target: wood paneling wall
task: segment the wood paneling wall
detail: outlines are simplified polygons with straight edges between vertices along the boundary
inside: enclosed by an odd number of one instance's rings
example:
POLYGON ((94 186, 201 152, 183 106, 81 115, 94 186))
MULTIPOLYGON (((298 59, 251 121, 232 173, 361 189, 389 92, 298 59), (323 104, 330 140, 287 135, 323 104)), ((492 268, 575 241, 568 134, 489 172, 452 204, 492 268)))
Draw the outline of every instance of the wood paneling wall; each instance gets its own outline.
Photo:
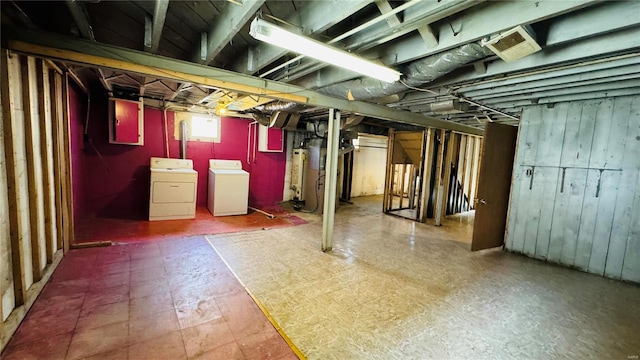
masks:
POLYGON ((68 132, 68 121, 65 115, 65 79, 63 75, 43 60, 11 53, 3 50, 1 54, 1 98, 0 147, 3 151, 0 156, 0 292, 1 296, 0 319, 0 350, 5 346, 57 265, 72 239, 73 230, 67 219, 71 219, 69 151, 68 132))
POLYGON ((519 135, 510 204, 506 248, 511 251, 612 278, 640 282, 640 96, 556 104, 552 109, 544 105, 529 108, 523 113, 519 135))

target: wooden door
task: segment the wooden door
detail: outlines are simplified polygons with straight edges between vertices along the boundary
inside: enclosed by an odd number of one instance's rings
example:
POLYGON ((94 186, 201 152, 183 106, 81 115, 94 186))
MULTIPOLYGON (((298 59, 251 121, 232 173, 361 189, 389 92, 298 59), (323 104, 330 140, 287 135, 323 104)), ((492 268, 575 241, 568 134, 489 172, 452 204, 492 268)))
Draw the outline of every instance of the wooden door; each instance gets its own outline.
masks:
POLYGON ((517 133, 517 127, 513 126, 494 123, 487 123, 485 130, 476 202, 476 209, 471 250, 475 251, 503 245, 504 239, 509 198, 515 150, 517 133))

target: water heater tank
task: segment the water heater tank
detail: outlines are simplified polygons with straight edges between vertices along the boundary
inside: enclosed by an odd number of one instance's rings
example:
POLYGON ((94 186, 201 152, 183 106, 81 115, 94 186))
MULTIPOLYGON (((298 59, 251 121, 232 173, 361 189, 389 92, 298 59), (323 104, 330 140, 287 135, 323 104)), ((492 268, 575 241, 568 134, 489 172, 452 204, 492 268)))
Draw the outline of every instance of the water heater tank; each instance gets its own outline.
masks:
POLYGON ((294 149, 292 161, 291 188, 294 192, 294 200, 299 201, 305 201, 305 196, 304 185, 306 164, 307 158, 307 149, 294 149))

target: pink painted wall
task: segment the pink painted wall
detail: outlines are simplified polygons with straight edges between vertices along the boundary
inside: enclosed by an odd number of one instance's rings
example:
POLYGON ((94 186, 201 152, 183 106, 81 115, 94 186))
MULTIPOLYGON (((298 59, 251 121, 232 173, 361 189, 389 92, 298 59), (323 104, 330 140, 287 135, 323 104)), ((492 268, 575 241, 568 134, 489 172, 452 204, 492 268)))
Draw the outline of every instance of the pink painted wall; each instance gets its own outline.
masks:
MULTIPOLYGON (((100 94, 92 94, 88 135, 89 141, 83 141, 84 104, 77 103, 84 100, 74 91, 70 91, 70 108, 72 139, 72 155, 74 198, 74 207, 77 217, 94 216, 139 219, 146 219, 148 215, 149 185, 150 177, 149 163, 151 157, 165 157, 162 111, 145 107, 144 136, 144 146, 117 145, 108 143, 108 123, 107 98, 100 94)), ((193 160, 195 169, 198 173, 198 189, 197 202, 199 206, 206 206, 207 194, 208 160, 212 158, 222 159, 241 160, 243 164, 243 169, 250 173, 250 184, 249 205, 258 207, 275 204, 282 201, 286 158, 286 153, 266 153, 256 152, 255 162, 247 163, 247 135, 250 119, 222 118, 221 123, 221 143, 188 142, 186 157, 193 160)), ((175 158, 179 156, 180 142, 173 139, 174 127, 173 112, 167 112, 170 155, 175 158)))
MULTIPOLYGON (((77 175, 85 172, 85 162, 83 161, 83 125, 86 118, 86 103, 87 99, 85 94, 70 83, 69 90, 69 108, 71 144, 71 154, 73 182, 72 194, 74 199, 84 199, 84 184, 77 175)), ((79 221, 80 214, 86 213, 85 201, 74 201, 74 221, 79 221)))

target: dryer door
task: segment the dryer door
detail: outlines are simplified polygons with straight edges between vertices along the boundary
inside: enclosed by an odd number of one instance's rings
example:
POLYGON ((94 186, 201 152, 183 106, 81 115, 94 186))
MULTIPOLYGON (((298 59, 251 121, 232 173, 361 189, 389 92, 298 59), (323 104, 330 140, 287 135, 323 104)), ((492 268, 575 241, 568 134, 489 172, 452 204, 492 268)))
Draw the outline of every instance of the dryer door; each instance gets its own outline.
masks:
POLYGON ((165 182, 157 181, 152 183, 152 203, 193 203, 195 200, 195 184, 192 182, 165 182))

